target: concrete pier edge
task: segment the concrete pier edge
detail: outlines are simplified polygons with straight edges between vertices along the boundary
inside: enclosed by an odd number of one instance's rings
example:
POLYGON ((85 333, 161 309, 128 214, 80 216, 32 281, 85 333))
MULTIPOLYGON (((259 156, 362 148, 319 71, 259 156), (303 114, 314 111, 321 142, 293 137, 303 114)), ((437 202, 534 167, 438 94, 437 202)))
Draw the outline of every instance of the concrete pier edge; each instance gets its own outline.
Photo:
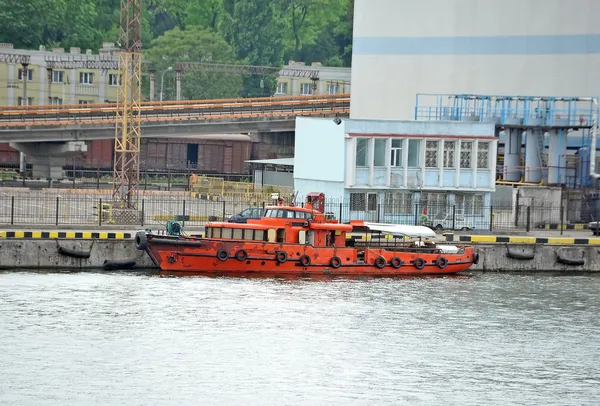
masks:
MULTIPOLYGON (((130 269, 136 270, 147 269, 156 269, 146 252, 137 250, 132 239, 66 239, 0 238, 0 269, 41 270, 105 270, 105 261, 136 261, 130 269), (84 257, 69 255, 69 252, 77 254, 82 253, 84 257)), ((532 273, 543 272, 588 273, 600 272, 600 247, 596 245, 577 244, 573 245, 498 243, 474 243, 481 260, 466 272, 527 272, 532 273)))

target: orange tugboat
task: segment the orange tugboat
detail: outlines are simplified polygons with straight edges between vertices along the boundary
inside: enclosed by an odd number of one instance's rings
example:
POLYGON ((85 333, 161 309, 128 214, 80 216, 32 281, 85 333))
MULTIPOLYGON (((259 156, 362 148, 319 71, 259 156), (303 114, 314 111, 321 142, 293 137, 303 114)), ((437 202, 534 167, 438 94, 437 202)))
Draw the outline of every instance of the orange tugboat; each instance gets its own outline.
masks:
POLYGON ((348 224, 342 224, 324 212, 324 194, 310 193, 305 207, 281 204, 266 208, 262 218, 257 220, 250 220, 245 224, 222 222, 212 222, 205 224, 205 237, 160 235, 147 231, 141 231, 136 234, 137 249, 146 251, 154 262, 161 270, 161 276, 214 275, 245 276, 249 275, 280 276, 288 275, 375 276, 424 275, 452 274, 467 270, 479 260, 472 246, 437 245, 429 239, 437 236, 431 229, 421 226, 406 226, 352 221, 348 224), (352 231, 365 230, 368 236, 349 236, 352 231))

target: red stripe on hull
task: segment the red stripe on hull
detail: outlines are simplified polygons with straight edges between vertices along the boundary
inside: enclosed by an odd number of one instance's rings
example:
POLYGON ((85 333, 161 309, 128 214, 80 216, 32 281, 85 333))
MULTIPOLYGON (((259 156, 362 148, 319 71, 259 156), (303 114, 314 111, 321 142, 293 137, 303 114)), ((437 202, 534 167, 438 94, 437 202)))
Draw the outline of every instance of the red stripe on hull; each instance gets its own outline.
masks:
MULTIPOLYGON (((250 256, 243 260, 239 260, 232 254, 225 260, 218 259, 216 255, 200 248, 158 247, 154 246, 149 248, 149 253, 152 258, 165 274, 171 273, 182 275, 221 275, 240 276, 257 274, 279 276, 304 275, 308 276, 317 275, 344 276, 407 276, 453 274, 467 270, 473 265, 472 260, 465 261, 467 254, 453 254, 443 255, 448 262, 444 268, 440 268, 435 262, 440 254, 421 254, 384 251, 375 253, 385 255, 388 260, 383 268, 379 268, 374 264, 351 262, 345 261, 346 253, 355 252, 354 248, 340 248, 336 250, 337 255, 343 257, 343 263, 337 268, 332 267, 326 261, 335 255, 312 256, 312 265, 302 266, 297 258, 290 257, 284 262, 278 262, 274 255, 266 258, 267 252, 260 255, 250 256), (394 256, 399 256, 405 263, 396 269, 390 265, 389 260, 394 256), (423 269, 418 269, 410 259, 421 258, 426 262, 423 269)), ((327 251, 331 248, 322 248, 327 251)))

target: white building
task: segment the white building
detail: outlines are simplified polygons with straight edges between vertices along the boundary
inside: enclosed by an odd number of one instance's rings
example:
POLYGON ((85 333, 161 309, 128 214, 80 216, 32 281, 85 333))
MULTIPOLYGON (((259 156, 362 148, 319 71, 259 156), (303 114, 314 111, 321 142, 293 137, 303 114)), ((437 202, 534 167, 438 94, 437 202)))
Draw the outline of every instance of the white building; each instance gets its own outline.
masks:
POLYGON ((482 228, 489 223, 489 211, 483 209, 491 206, 491 194, 495 186, 496 142, 493 123, 392 121, 343 119, 338 125, 333 119, 300 118, 296 120, 294 187, 300 198, 310 192, 324 192, 329 202, 335 202, 328 208, 336 214, 340 211, 341 220, 358 219, 405 224, 420 222, 421 215, 425 213, 432 219, 442 219, 453 214, 464 216, 465 228, 482 228))
POLYGON ((355 0, 352 72, 352 90, 351 117, 359 119, 414 119, 416 93, 555 96, 600 96, 600 1, 582 0, 418 0, 355 0))

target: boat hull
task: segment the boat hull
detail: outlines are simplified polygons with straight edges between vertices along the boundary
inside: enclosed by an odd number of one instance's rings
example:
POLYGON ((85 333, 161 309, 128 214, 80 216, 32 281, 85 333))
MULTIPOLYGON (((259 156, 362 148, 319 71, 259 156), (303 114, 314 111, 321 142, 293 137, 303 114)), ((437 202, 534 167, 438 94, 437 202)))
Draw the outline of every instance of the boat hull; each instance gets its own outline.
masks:
POLYGON ((239 242, 202 239, 153 237, 147 236, 147 241, 137 248, 146 250, 163 275, 216 275, 239 276, 253 275, 278 276, 315 276, 319 275, 342 276, 384 276, 391 277, 405 275, 409 276, 455 274, 469 269, 477 259, 472 247, 467 247, 459 254, 442 254, 429 250, 396 251, 382 248, 364 248, 362 251, 354 247, 313 247, 308 245, 255 242, 239 242), (358 252, 364 252, 363 257, 358 252))

